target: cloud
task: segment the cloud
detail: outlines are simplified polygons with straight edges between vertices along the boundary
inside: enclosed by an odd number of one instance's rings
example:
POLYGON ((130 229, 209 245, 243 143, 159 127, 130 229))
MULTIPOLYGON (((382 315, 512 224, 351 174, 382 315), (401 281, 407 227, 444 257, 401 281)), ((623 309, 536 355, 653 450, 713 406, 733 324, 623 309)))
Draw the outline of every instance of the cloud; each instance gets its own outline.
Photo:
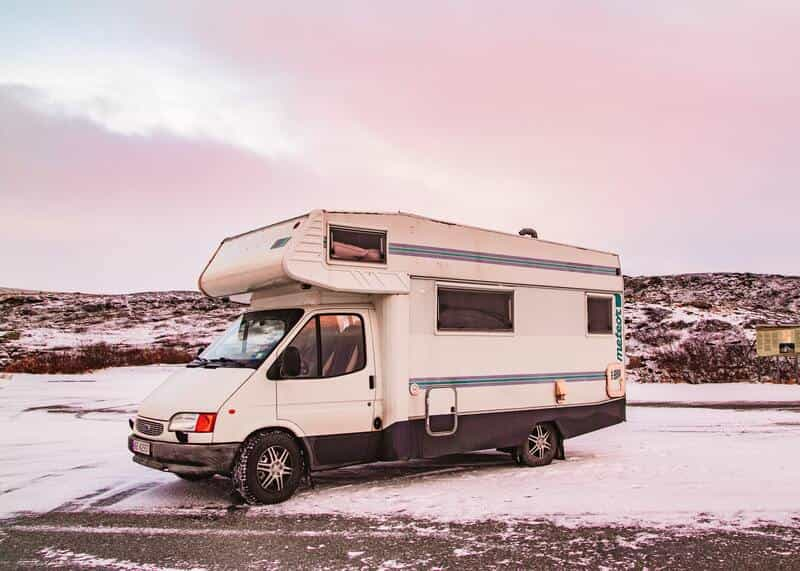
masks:
POLYGON ((123 135, 100 128, 92 121, 36 112, 23 102, 37 96, 28 89, 1 88, 0 97, 0 240, 7 246, 0 249, 0 282, 20 287, 99 291, 124 291, 166 288, 193 288, 195 278, 219 241, 225 236, 269 222, 273 216, 287 217, 302 211, 297 196, 318 191, 320 183, 315 174, 291 160, 277 161, 208 140, 190 140, 163 133, 151 135, 123 135))
MULTIPOLYGON (((793 154, 800 143, 800 77, 795 71, 797 3, 729 2, 722 12, 716 2, 657 6, 619 0, 597 5, 371 3, 278 6, 262 2, 220 6, 214 2, 103 4, 82 13, 20 5, 29 15, 9 17, 0 42, 0 195, 14 214, 2 214, 7 236, 23 236, 14 271, 32 288, 37 280, 91 289, 97 283, 83 271, 35 272, 24 265, 26 244, 74 244, 67 259, 77 259, 107 242, 125 243, 126 260, 104 274, 104 288, 191 286, 210 246, 225 236, 316 207, 406 211, 513 232, 524 226, 535 226, 545 238, 621 252, 628 273, 728 270, 797 272, 795 260, 786 245, 794 242, 800 168, 793 154)), ((43 258, 59 257, 38 249, 43 258)))
POLYGON ((124 135, 149 135, 161 133, 192 139, 206 139, 237 147, 269 157, 295 155, 302 150, 301 134, 282 108, 280 90, 286 88, 277 79, 252 76, 246 78, 232 74, 219 65, 172 50, 148 48, 138 51, 106 52, 99 45, 84 49, 54 49, 10 58, 0 58, 0 83, 28 88, 33 96, 26 98, 25 103, 42 113, 89 120, 109 131, 124 135))

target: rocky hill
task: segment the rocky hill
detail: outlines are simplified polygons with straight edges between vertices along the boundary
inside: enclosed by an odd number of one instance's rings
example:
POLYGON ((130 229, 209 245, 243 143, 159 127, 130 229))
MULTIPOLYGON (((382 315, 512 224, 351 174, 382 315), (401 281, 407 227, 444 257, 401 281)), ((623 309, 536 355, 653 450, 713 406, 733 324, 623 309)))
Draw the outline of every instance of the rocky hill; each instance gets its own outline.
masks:
MULTIPOLYGON (((209 299, 196 292, 181 291, 110 295, 21 291, 0 288, 0 368, 49 372, 93 368, 110 364, 186 361, 221 332, 243 307, 234 303, 209 299), (76 353, 86 357, 75 361, 76 353)), ((774 371, 754 357, 755 324, 800 322, 800 278, 771 275, 737 274, 694 274, 686 275, 626 278, 626 331, 629 372, 633 379, 648 382, 757 380, 774 371)))
POLYGON ((74 363, 67 367, 58 364, 77 354, 92 353, 92 364, 114 357, 110 364, 145 364, 149 362, 177 362, 186 361, 221 332, 242 308, 239 304, 209 299, 196 292, 180 291, 141 293, 122 295, 96 295, 76 293, 33 292, 7 289, 0 292, 0 367, 41 372, 54 372, 59 369, 75 373, 86 367, 74 363), (46 366, 37 366, 44 361, 52 361, 56 356, 60 358, 46 366))
MULTIPOLYGON (((759 324, 800 323, 800 278, 787 276, 725 273, 721 274, 697 274, 649 277, 627 277, 625 283, 626 305, 626 335, 629 372, 634 379, 650 382, 676 381, 699 382, 754 380, 774 374, 775 363, 757 359, 755 355, 755 326, 759 324)), ((791 368, 786 361, 784 374, 788 375, 791 368)))

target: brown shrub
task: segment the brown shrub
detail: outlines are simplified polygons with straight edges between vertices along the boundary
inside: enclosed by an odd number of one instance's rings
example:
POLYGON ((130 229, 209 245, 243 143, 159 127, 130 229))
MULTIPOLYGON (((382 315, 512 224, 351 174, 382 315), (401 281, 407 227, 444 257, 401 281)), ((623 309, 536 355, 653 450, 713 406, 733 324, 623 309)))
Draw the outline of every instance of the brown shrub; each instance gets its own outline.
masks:
POLYGON ((693 323, 682 320, 674 320, 676 321, 671 321, 664 324, 668 328, 676 330, 682 330, 691 328, 693 325, 693 323))
POLYGON ((643 367, 643 361, 642 357, 632 355, 628 357, 628 361, 627 368, 630 369, 637 369, 643 367))
POLYGON ((652 346, 659 346, 668 345, 674 342, 680 338, 679 335, 662 326, 658 326, 656 327, 648 327, 637 330, 630 334, 632 338, 644 344, 652 346))
POLYGON ((697 323, 696 328, 697 331, 710 333, 728 331, 733 329, 734 327, 731 323, 716 319, 705 319, 697 323))
POLYGON ((746 341, 723 343, 715 343, 703 338, 690 338, 676 347, 666 348, 656 352, 652 358, 665 379, 674 382, 687 382, 691 383, 748 381, 759 377, 759 367, 753 345, 746 341))
POLYGON ((190 362, 195 354, 184 348, 172 347, 135 347, 115 346, 104 343, 98 343, 75 349, 30 353, 12 362, 4 368, 6 372, 45 374, 77 374, 110 367, 159 364, 180 364, 190 362))
POLYGON ((694 307, 701 310, 709 310, 713 307, 711 303, 703 299, 697 298, 693 300, 686 303, 687 306, 694 307))
POLYGON ((668 309, 662 307, 652 306, 645 306, 642 311, 647 318, 651 321, 656 322, 661 321, 671 316, 672 312, 668 309))
POLYGON ((37 296, 19 295, 12 295, 8 296, 0 297, 0 305, 3 305, 11 307, 28 304, 38 304, 43 302, 42 298, 37 296))

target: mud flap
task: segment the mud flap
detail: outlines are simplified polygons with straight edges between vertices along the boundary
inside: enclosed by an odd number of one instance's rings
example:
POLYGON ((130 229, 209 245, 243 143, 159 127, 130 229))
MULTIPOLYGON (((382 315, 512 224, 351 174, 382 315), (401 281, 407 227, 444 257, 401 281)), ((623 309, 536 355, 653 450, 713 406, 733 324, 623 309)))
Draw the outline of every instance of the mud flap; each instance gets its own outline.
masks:
POLYGON ((565 451, 564 440, 559 433, 558 439, 557 450, 555 458, 559 460, 566 460, 565 451))

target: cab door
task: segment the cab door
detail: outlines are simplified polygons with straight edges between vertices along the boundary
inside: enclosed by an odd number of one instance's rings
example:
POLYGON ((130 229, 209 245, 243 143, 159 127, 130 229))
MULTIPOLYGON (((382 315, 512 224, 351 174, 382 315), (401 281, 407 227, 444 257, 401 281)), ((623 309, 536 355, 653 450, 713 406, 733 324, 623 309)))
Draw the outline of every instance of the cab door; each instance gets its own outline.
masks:
POLYGON ((315 467, 371 461, 376 458, 379 433, 373 428, 375 389, 375 373, 370 310, 337 310, 311 314, 276 362, 275 371, 271 371, 270 378, 276 378, 277 404, 277 418, 290 422, 300 427, 311 446, 315 467))

